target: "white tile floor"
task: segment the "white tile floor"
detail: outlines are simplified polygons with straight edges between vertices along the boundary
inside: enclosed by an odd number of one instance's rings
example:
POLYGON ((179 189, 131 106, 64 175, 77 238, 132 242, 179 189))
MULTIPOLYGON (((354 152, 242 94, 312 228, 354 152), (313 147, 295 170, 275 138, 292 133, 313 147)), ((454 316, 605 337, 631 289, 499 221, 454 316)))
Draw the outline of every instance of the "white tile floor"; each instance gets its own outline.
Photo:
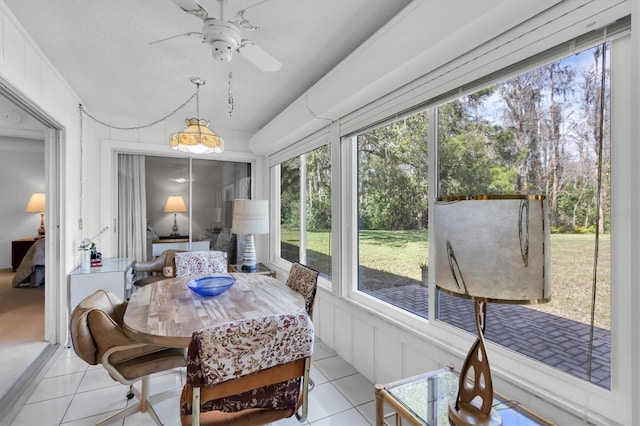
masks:
MULTIPOLYGON (((126 395, 127 387, 112 380, 101 365, 90 366, 76 356, 72 349, 64 349, 48 371, 12 424, 17 425, 92 425, 125 407, 127 403, 126 395)), ((320 341, 316 341, 311 375, 316 385, 310 394, 309 413, 306 425, 369 425, 375 423, 375 414, 373 385, 320 341)), ((184 372, 178 370, 151 376, 151 393, 182 387, 184 372)), ((178 394, 176 396, 154 406, 161 420, 167 425, 179 425, 178 394)), ((152 425, 154 421, 145 413, 138 413, 117 424, 128 425, 152 425)), ((295 416, 275 423, 277 425, 300 425, 295 416)))

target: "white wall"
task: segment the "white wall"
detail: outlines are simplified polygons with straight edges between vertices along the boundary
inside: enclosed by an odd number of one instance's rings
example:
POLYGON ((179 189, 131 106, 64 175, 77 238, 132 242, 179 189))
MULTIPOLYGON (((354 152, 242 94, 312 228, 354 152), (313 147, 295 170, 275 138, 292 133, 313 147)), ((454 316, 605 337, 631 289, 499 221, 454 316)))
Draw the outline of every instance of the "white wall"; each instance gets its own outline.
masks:
POLYGON ((0 137, 0 189, 0 204, 2 208, 2 220, 0 220, 0 268, 11 268, 11 240, 33 237, 37 235, 37 230, 40 225, 40 215, 36 213, 26 213, 25 209, 32 193, 45 191, 44 157, 44 142, 28 139, 19 139, 8 137, 0 137))
POLYGON ((80 100, 39 49, 13 16, 4 3, 0 3, 0 83, 18 95, 18 97, 46 116, 62 130, 60 145, 60 161, 63 166, 70 165, 59 172, 59 188, 55 179, 47 173, 55 173, 48 163, 45 167, 47 193, 59 192, 59 198, 53 201, 50 196, 46 204, 59 214, 46 216, 46 228, 50 231, 47 243, 47 264, 58 264, 60 268, 52 267, 47 269, 47 285, 45 289, 45 339, 55 343, 64 342, 67 334, 67 320, 66 316, 67 302, 66 274, 79 264, 79 258, 74 248, 82 235, 78 227, 79 211, 79 167, 71 167, 80 163, 80 148, 78 104, 80 100), (60 254, 48 244, 60 243, 60 254), (59 231, 57 238, 51 238, 52 230, 59 231))

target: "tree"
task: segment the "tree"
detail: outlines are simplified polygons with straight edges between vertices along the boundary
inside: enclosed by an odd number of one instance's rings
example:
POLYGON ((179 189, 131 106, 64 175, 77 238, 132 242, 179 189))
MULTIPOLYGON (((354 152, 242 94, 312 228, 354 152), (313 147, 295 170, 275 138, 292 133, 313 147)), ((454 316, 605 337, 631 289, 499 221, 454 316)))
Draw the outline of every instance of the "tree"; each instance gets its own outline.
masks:
POLYGON ((419 113, 358 135, 358 181, 360 229, 421 229, 427 226, 428 211, 427 182, 428 167, 427 140, 428 123, 426 113, 419 113))

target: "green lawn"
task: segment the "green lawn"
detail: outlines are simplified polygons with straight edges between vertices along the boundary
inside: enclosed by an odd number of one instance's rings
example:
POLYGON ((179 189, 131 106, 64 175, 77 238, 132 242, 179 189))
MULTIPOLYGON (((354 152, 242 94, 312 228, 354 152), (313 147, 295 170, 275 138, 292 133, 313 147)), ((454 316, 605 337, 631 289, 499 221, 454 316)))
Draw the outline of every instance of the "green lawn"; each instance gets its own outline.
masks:
MULTIPOLYGON (((591 289, 592 285, 594 242, 595 236, 582 234, 553 234, 551 238, 551 255, 552 301, 546 304, 532 306, 532 308, 589 324, 590 320, 591 289)), ((420 280, 421 272, 419 265, 426 255, 428 244, 426 231, 360 231, 360 265, 385 273, 385 277, 392 275, 420 280)), ((600 240, 595 320, 596 326, 610 329, 610 246, 609 235, 601 235, 600 240)), ((330 257, 329 232, 308 232, 307 238, 309 264, 314 264, 319 271, 328 264, 330 257)), ((284 230, 282 236, 284 242, 292 246, 298 246, 298 233, 284 230)), ((385 282, 391 287, 394 283, 385 278, 385 282)))

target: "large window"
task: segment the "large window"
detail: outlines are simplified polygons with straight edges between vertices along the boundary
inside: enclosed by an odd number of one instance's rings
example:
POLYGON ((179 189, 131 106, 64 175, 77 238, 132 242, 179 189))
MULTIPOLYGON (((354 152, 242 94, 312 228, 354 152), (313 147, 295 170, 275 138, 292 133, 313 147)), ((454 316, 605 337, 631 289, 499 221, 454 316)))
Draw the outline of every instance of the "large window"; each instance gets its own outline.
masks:
POLYGON ((358 191, 358 290, 417 315, 427 318, 428 273, 427 238, 428 221, 427 172, 428 168, 427 147, 427 137, 428 125, 427 114, 422 112, 357 135, 358 191))
MULTIPOLYGON (((598 243, 597 288, 593 329, 595 340, 590 381, 606 388, 611 388, 610 289, 610 206, 609 75, 607 67, 603 70, 603 45, 535 69, 440 106, 438 110, 439 192, 440 196, 509 193, 546 195, 551 215, 551 258, 552 302, 532 307, 490 304, 486 338, 581 378, 587 378, 595 247, 598 243), (492 323, 492 315, 501 318, 492 323)), ((438 319, 475 333, 472 302, 440 294, 438 319)))
POLYGON ((460 361, 476 336, 473 302, 438 292, 433 261, 438 255, 429 231, 438 219, 430 210, 439 196, 486 194, 544 194, 550 207, 551 233, 551 302, 538 305, 489 304, 485 329, 493 369, 524 395, 536 395, 560 407, 578 407, 585 398, 592 401, 585 418, 615 417, 606 405, 633 387, 635 362, 632 309, 637 268, 633 266, 636 251, 634 185, 635 128, 629 126, 633 91, 627 90, 634 77, 627 64, 632 44, 627 21, 621 20, 603 30, 591 31, 566 41, 560 31, 529 46, 524 39, 506 37, 459 58, 343 116, 330 124, 330 131, 312 135, 271 155, 272 199, 282 198, 272 209, 282 214, 281 228, 271 232, 281 237, 271 247, 289 261, 303 260, 311 247, 309 211, 310 149, 320 137, 330 137, 333 174, 332 211, 333 282, 323 292, 318 328, 358 369, 376 377, 399 376, 418 370, 423 357, 428 366, 460 361), (517 53, 509 43, 524 46, 517 53))
POLYGON ((298 261, 320 272, 325 278, 330 279, 331 275, 331 166, 330 149, 327 144, 312 151, 280 163, 280 257, 291 262, 298 261))

